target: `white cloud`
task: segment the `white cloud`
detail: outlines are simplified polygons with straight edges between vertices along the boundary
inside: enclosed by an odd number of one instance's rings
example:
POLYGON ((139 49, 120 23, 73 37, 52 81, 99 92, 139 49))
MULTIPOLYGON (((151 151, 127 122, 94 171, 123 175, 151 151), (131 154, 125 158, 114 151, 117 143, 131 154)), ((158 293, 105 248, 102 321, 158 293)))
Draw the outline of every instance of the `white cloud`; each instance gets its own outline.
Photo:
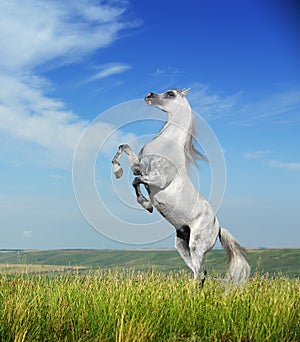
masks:
POLYGON ((67 1, 46 1, 38 2, 31 0, 23 1, 21 5, 17 0, 4 1, 0 1, 0 38, 1 42, 0 49, 0 54, 1 66, 11 70, 28 68, 32 69, 38 65, 57 59, 61 59, 65 62, 74 60, 96 49, 106 47, 117 39, 119 31, 134 24, 124 22, 121 16, 124 11, 124 7, 108 6, 100 3, 97 7, 95 1, 90 0, 80 1, 65 0, 67 1))
MULTIPOLYGON (((23 140, 47 150, 51 155, 61 159, 66 159, 68 163, 72 160, 73 153, 80 136, 89 123, 68 110, 62 100, 49 97, 46 93, 51 83, 37 74, 37 67, 41 65, 55 66, 76 61, 100 48, 105 48, 117 39, 120 30, 133 27, 138 24, 131 22, 125 22, 122 15, 126 9, 123 2, 108 2, 89 0, 74 1, 70 0, 62 1, 42 1, 26 0, 22 2, 15 0, 2 0, 0 4, 0 84, 0 134, 13 139, 23 140)), ((103 77, 115 73, 124 71, 130 67, 120 63, 112 68, 102 68, 103 77)), ((99 123, 97 127, 97 134, 101 134, 101 130, 106 130, 106 125, 99 123)))
POLYGON ((58 174, 50 174, 49 177, 56 180, 61 180, 65 179, 65 176, 58 174))
POLYGON ((278 92, 270 92, 260 98, 251 101, 247 99, 247 94, 240 91, 231 95, 223 96, 214 92, 206 85, 198 83, 188 85, 192 89, 188 96, 193 109, 198 113, 210 121, 214 120, 225 119, 231 124, 246 127, 251 127, 267 119, 269 124, 274 123, 280 123, 284 124, 299 123, 300 109, 300 89, 289 89, 278 92))
POLYGON ((104 65, 99 68, 100 70, 88 79, 88 82, 97 80, 101 79, 114 75, 122 73, 130 69, 130 66, 126 64, 122 63, 109 63, 111 64, 106 64, 104 65))
POLYGON ((288 113, 297 112, 298 116, 300 113, 300 90, 289 90, 291 91, 286 91, 279 93, 271 94, 267 96, 262 100, 256 103, 253 108, 249 107, 249 113, 253 112, 252 118, 257 120, 266 118, 275 117, 288 114, 288 113))
POLYGON ((188 96, 195 111, 209 120, 214 120, 233 115, 235 109, 238 105, 241 94, 241 92, 235 94, 230 96, 222 96, 214 93, 210 90, 208 86, 200 83, 190 84, 191 91, 188 96))
POLYGON ((275 160, 270 160, 269 162, 269 166, 275 168, 277 168, 289 170, 300 170, 300 163, 298 162, 283 162, 275 160))
POLYGON ((259 123, 261 123, 267 120, 268 125, 277 123, 282 124, 288 124, 299 123, 300 107, 300 89, 289 89, 274 93, 270 93, 259 99, 249 102, 245 99, 238 102, 232 114, 232 123, 239 126, 250 127, 259 123))
MULTIPOLYGON (((83 1, 70 1, 71 6, 74 6, 74 9, 78 11, 82 16, 84 18, 89 21, 100 22, 104 23, 109 22, 120 16, 123 12, 124 14, 125 8, 119 7, 111 7, 108 5, 101 4, 102 1, 97 2, 93 2, 86 0, 83 1)), ((69 5, 69 1, 66 1, 68 4, 69 5)), ((121 4, 121 2, 118 3, 121 4)))
POLYGON ((63 103, 61 101, 49 98, 43 95, 42 89, 35 87, 31 84, 18 78, 0 74, 1 84, 6 84, 6 87, 0 89, 0 96, 1 100, 0 109, 0 131, 4 132, 14 138, 22 139, 26 141, 31 142, 49 150, 61 156, 71 158, 77 141, 88 122, 80 119, 71 112, 66 110, 63 103))
POLYGON ((125 134, 118 130, 112 125, 104 122, 98 121, 91 123, 78 117, 73 113, 65 109, 64 103, 58 100, 49 98, 43 95, 42 89, 35 87, 13 77, 4 77, 0 75, 0 82, 5 82, 6 88, 0 88, 0 97, 3 101, 0 105, 0 132, 4 132, 12 138, 19 139, 30 143, 42 148, 49 153, 44 154, 43 163, 48 157, 51 164, 55 158, 55 166, 68 167, 71 163, 76 146, 84 130, 89 126, 89 139, 81 157, 85 159, 89 157, 91 152, 103 145, 103 152, 110 157, 121 141, 126 141, 133 138, 133 134, 125 134), (104 142, 103 137, 108 136, 115 131, 115 133, 108 141, 104 142), (5 95, 6 92, 12 95, 5 95))
POLYGON ((111 158, 116 151, 117 153, 117 148, 123 141, 127 142, 135 139, 137 137, 131 133, 125 133, 115 127, 114 125, 96 120, 87 127, 82 136, 77 147, 76 153, 76 157, 80 163, 85 164, 89 162, 93 164, 96 163, 94 159, 99 152, 100 147, 101 149, 101 153, 111 158))
MULTIPOLYGON (((265 165, 268 165, 269 167, 282 169, 291 170, 300 170, 300 163, 298 162, 284 162, 276 160, 269 160, 271 159, 267 160, 265 165)), ((273 151, 265 150, 259 150, 255 151, 250 151, 246 152, 243 154, 244 158, 251 160, 260 160, 267 156, 269 156, 272 152, 273 151)))
POLYGON ((31 231, 33 230, 24 230, 23 235, 25 236, 23 237, 30 238, 31 237, 33 232, 31 231))
POLYGON ((180 75, 180 73, 179 69, 169 66, 166 68, 164 68, 158 67, 155 72, 155 76, 163 76, 168 78, 173 79, 180 75))
POLYGON ((255 151, 250 151, 246 152, 243 154, 244 158, 249 159, 260 159, 270 154, 272 152, 268 150, 257 150, 255 151))

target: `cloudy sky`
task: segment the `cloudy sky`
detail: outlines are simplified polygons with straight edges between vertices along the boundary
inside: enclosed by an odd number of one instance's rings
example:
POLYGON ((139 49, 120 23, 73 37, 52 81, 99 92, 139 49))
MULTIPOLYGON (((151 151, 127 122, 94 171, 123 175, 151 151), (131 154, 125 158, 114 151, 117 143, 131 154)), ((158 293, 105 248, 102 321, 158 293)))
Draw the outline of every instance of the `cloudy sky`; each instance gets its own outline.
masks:
POLYGON ((140 1, 89 0, 75 1, 0 0, 0 248, 41 249, 66 248, 169 248, 173 246, 174 232, 157 214, 150 215, 137 205, 130 185, 131 177, 125 165, 125 177, 119 181, 112 179, 110 162, 119 144, 129 141, 136 149, 158 132, 165 114, 150 110, 142 100, 148 91, 161 91, 174 87, 191 88, 188 98, 194 111, 199 114, 199 133, 207 136, 213 149, 221 151, 226 163, 226 175, 219 155, 212 156, 210 164, 201 164, 195 176, 199 190, 209 197, 214 183, 221 187, 226 176, 225 192, 217 209, 219 220, 247 247, 267 247, 300 246, 300 134, 300 27, 299 22, 300 10, 294 1, 228 0, 171 2, 154 0, 150 2, 140 1))

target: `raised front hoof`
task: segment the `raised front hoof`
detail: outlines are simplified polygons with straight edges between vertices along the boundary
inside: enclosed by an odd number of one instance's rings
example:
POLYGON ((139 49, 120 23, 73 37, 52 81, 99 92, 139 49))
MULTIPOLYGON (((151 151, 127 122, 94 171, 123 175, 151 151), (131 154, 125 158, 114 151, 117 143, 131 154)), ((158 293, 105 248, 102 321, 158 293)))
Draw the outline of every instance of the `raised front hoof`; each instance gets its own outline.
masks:
POLYGON ((113 164, 113 168, 114 174, 117 179, 121 177, 123 175, 123 171, 122 167, 118 164, 113 164))
POLYGON ((151 213, 153 212, 153 208, 152 203, 148 200, 145 199, 144 196, 142 196, 137 198, 138 203, 144 208, 151 213))
POLYGON ((144 201, 140 203, 145 209, 151 213, 153 212, 153 207, 150 201, 146 200, 148 201, 144 201))
POLYGON ((147 207, 144 208, 151 213, 153 212, 153 207, 149 201, 150 204, 147 204, 147 207))

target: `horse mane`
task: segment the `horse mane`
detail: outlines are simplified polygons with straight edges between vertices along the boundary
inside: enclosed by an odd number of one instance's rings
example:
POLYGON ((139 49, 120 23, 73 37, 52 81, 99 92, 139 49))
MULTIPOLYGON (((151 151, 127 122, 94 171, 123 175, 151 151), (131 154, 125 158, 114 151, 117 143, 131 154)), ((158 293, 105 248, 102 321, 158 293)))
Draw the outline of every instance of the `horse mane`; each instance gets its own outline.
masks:
POLYGON ((195 119, 193 115, 191 126, 188 133, 187 139, 184 146, 184 150, 188 163, 195 164, 193 165, 197 166, 197 160, 201 160, 207 162, 208 160, 206 156, 198 150, 195 146, 195 135, 196 131, 195 124, 195 119))

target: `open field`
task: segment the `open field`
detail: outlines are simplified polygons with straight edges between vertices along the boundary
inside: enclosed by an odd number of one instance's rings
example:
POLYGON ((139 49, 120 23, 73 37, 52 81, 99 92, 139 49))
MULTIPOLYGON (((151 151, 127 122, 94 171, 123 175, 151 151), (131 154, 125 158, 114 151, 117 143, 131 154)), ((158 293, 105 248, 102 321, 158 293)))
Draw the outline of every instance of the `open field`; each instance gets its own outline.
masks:
POLYGON ((90 269, 89 267, 78 266, 74 267, 72 266, 50 265, 28 264, 0 264, 0 273, 4 275, 30 274, 57 273, 76 272, 74 273, 82 272, 86 271, 90 269))
POLYGON ((202 290, 194 287, 191 275, 175 251, 110 251, 78 250, 46 251, 0 251, 0 341, 126 341, 130 342, 139 341, 189 342, 206 341, 290 341, 300 341, 300 308, 299 249, 283 250, 250 250, 249 257, 253 272, 249 281, 242 287, 234 288, 217 279, 227 270, 225 253, 220 250, 211 251, 207 263, 207 269, 212 271, 202 290))
POLYGON ((12 276, 8 275, 0 276, 0 341, 7 341, 126 341, 130 342, 157 341, 171 342, 182 341, 260 341, 300 341, 299 320, 299 279, 280 277, 272 279, 258 276, 250 279, 243 287, 231 288, 213 280, 208 279, 203 289, 194 288, 190 276, 185 273, 138 272, 111 270, 99 270, 84 274, 63 273, 59 275, 25 274, 12 276))
MULTIPOLYGON (((98 268, 104 269, 111 268, 134 269, 143 271, 156 270, 165 272, 185 270, 190 272, 175 250, 137 250, 131 251, 109 250, 56 250, 52 251, 0 251, 0 272, 10 272, 14 269, 17 271, 22 269, 22 265, 26 268, 26 272, 34 270, 42 272, 58 270, 60 272, 64 269, 81 267, 81 269, 98 268)), ((300 277, 300 248, 296 249, 280 249, 248 250, 249 261, 252 271, 252 275, 256 273, 263 274, 276 275, 280 274, 284 276, 293 277, 300 277)), ((227 270, 227 260, 224 250, 213 250, 207 254, 206 266, 209 274, 213 274, 224 275, 227 270)))

